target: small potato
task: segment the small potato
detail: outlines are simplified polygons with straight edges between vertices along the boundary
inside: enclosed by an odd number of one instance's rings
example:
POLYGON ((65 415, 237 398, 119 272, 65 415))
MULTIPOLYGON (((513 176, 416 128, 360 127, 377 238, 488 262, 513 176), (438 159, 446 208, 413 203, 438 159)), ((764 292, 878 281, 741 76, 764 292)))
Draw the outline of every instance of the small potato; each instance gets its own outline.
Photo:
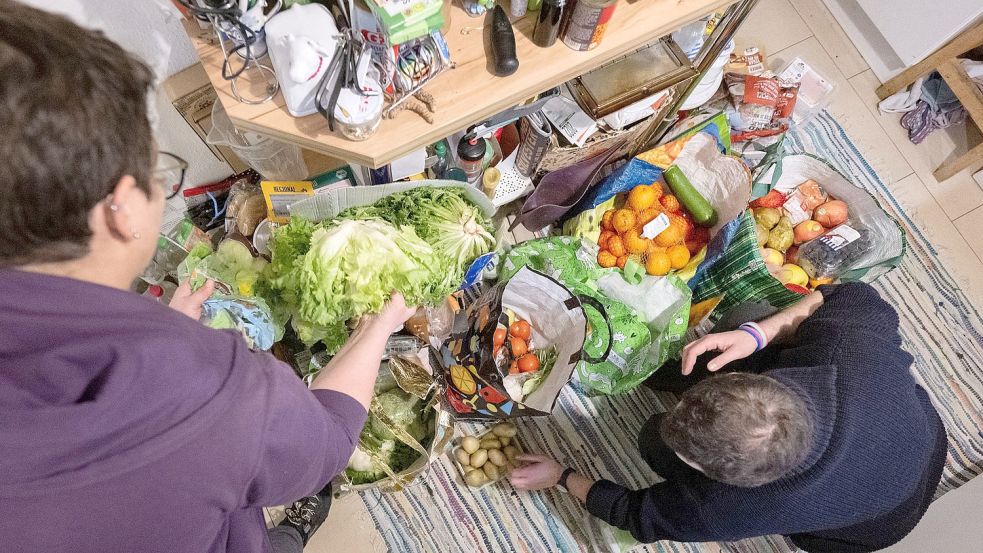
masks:
POLYGON ((485 475, 489 481, 493 481, 500 478, 500 473, 499 468, 495 465, 491 463, 484 464, 483 470, 485 475))
POLYGON ((506 457, 502 451, 498 450, 489 450, 488 455, 488 460, 497 467, 501 467, 505 465, 507 461, 506 457))
POLYGON ((463 438, 461 442, 461 446, 468 454, 472 454, 477 451, 480 447, 480 443, 478 439, 473 436, 468 436, 463 438))
POLYGON ((470 465, 470 456, 466 450, 460 448, 455 451, 455 458, 462 466, 466 467, 470 465))
POLYGON ((480 442, 480 447, 483 449, 500 449, 502 446, 498 439, 492 438, 483 438, 480 442))
POLYGON ((501 444, 503 448, 510 445, 512 438, 508 437, 499 437, 498 440, 501 444))
POLYGON ((485 465, 488 458, 488 451, 484 449, 479 449, 470 455, 470 466, 477 468, 482 468, 483 465, 485 465))
POLYGON ((504 448, 503 452, 510 463, 514 463, 516 457, 519 453, 518 449, 514 446, 509 445, 504 448))
POLYGON ((465 474, 465 482, 470 486, 475 487, 479 487, 486 483, 488 479, 487 478, 485 472, 479 469, 474 469, 465 474))
POLYGON ((517 429, 514 424, 508 423, 499 423, 493 427, 492 431, 494 435, 501 437, 506 437, 510 438, 514 437, 517 433, 517 429))

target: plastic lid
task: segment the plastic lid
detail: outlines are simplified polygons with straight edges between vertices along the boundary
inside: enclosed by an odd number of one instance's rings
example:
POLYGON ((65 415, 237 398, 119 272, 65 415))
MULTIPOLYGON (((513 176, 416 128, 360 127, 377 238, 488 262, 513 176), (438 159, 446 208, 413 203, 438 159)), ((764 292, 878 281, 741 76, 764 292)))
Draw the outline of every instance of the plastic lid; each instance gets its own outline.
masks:
POLYGON ((162 297, 164 293, 163 288, 159 285, 154 285, 148 286, 147 293, 153 297, 158 298, 162 297))
POLYGON ((458 155, 461 159, 469 161, 476 161, 481 160, 484 158, 486 150, 485 140, 474 137, 469 138, 465 137, 460 142, 457 149, 458 155))
POLYGON ((440 141, 434 145, 434 150, 437 155, 442 156, 446 156, 446 146, 444 142, 440 141))
MULTIPOLYGON (((380 87, 367 94, 346 87, 340 91, 335 109, 335 117, 338 122, 349 125, 363 125, 378 120, 381 116, 384 105, 384 98, 380 87)), ((377 83, 372 79, 368 79, 370 87, 377 87, 377 83)))
POLYGON ((158 240, 157 245, 158 249, 166 249, 169 247, 170 241, 166 238, 164 236, 160 236, 158 240))

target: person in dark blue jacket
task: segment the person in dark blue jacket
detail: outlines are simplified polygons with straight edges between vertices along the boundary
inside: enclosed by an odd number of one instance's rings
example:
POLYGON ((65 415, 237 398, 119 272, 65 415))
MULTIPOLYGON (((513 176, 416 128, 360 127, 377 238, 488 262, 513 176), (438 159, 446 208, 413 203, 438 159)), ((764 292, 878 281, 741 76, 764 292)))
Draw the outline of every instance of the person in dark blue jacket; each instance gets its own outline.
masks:
POLYGON ((584 502, 591 514, 647 543, 663 540, 690 542, 727 541, 772 534, 787 535, 799 548, 812 553, 847 553, 875 551, 896 543, 913 529, 932 501, 946 459, 947 437, 941 421, 924 390, 909 373, 913 357, 902 349, 897 312, 866 283, 825 286, 785 311, 728 332, 712 333, 686 346, 681 370, 658 373, 652 387, 683 392, 678 404, 667 413, 654 416, 641 430, 639 444, 642 456, 665 481, 643 490, 631 490, 608 480, 594 481, 542 455, 522 456, 527 465, 514 471, 511 482, 520 489, 542 489, 558 485, 584 502))

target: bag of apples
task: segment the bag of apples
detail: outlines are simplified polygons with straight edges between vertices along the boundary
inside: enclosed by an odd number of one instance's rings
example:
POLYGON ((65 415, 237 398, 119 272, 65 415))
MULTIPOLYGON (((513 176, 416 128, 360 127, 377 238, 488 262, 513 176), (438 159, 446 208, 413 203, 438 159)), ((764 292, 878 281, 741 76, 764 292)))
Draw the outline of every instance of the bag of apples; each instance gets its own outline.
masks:
POLYGON ((822 284, 860 280, 870 282, 898 265, 906 249, 905 236, 900 226, 878 203, 870 193, 854 185, 825 161, 809 154, 795 154, 780 158, 773 166, 766 168, 758 182, 772 182, 771 188, 765 195, 750 202, 748 213, 720 232, 734 234, 721 259, 691 284, 694 290, 694 303, 717 302, 708 320, 716 321, 739 303, 765 302, 777 308, 784 308, 822 284))

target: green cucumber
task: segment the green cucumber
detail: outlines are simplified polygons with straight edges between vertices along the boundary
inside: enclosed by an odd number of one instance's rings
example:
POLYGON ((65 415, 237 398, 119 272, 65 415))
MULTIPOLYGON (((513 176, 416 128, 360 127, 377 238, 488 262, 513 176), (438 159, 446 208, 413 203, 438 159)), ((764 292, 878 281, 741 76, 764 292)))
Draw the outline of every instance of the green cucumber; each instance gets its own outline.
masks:
POLYGON ((713 227, 717 222, 717 214, 713 207, 693 186, 677 165, 673 165, 664 171, 663 175, 667 184, 680 203, 692 216, 695 223, 703 227, 713 227))

